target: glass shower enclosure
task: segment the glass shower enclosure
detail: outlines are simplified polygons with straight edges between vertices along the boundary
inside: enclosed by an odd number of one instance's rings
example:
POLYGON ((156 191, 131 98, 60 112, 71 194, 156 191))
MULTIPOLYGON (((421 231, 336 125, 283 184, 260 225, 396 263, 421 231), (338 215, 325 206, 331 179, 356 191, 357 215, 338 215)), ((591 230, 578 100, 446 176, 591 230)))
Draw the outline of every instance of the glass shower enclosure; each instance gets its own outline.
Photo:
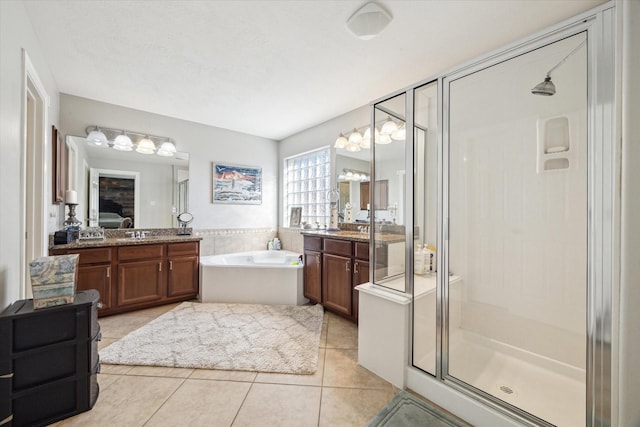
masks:
POLYGON ((594 380, 607 382, 607 375, 588 371, 604 348, 592 326, 601 312, 594 312, 595 290, 604 295, 611 290, 595 281, 594 249, 599 239, 589 215, 601 197, 593 189, 601 187, 593 130, 595 97, 591 96, 593 63, 588 58, 595 50, 586 23, 535 41, 401 91, 372 104, 372 122, 377 126, 373 150, 372 209, 375 220, 379 209, 394 209, 394 222, 375 221, 373 233, 373 284, 412 296, 410 365, 434 379, 520 421, 543 425, 582 426, 608 414, 595 414, 603 394, 594 393, 594 380), (401 138, 389 138, 382 128, 390 121, 403 132, 401 138), (393 188, 394 199, 386 197, 384 207, 375 201, 385 197, 380 190, 393 188))

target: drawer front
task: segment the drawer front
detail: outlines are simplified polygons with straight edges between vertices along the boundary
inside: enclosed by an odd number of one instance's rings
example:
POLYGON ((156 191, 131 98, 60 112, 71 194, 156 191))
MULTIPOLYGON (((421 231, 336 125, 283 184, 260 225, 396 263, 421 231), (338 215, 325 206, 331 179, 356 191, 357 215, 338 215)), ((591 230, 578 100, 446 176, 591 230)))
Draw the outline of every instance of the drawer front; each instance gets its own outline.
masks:
POLYGON ((111 248, 96 248, 92 249, 73 250, 66 252, 70 254, 76 253, 79 254, 79 265, 82 265, 98 263, 110 263, 112 259, 112 252, 111 248))
POLYGON ((175 256, 190 255, 199 255, 199 242, 184 242, 182 243, 172 243, 168 244, 168 248, 167 249, 169 257, 175 256))
POLYGON ((322 238, 318 237, 313 237, 305 236, 304 239, 304 249, 306 249, 316 251, 321 251, 322 249, 322 238))
POLYGON ((365 260, 369 260, 369 243, 355 242, 355 258, 365 260))
POLYGON ((118 257, 120 261, 127 260, 133 260, 155 258, 162 258, 164 251, 164 245, 138 245, 136 246, 126 246, 118 248, 118 257))
POLYGON ((352 241, 329 239, 324 239, 324 249, 323 247, 324 252, 334 254, 341 255, 349 257, 352 255, 352 241))

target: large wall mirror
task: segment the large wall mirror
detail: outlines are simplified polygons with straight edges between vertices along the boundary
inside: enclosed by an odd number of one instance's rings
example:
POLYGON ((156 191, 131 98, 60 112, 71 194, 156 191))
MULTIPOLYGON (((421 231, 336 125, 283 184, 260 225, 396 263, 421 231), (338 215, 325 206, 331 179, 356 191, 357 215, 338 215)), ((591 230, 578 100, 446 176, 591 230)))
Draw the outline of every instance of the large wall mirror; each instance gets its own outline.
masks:
POLYGON ((172 157, 142 154, 134 151, 127 152, 87 145, 85 137, 67 136, 67 145, 70 153, 68 174, 69 178, 68 189, 75 190, 78 194, 79 205, 76 210, 84 226, 98 226, 108 228, 164 228, 177 227, 176 215, 188 210, 189 172, 189 153, 178 152, 172 157))

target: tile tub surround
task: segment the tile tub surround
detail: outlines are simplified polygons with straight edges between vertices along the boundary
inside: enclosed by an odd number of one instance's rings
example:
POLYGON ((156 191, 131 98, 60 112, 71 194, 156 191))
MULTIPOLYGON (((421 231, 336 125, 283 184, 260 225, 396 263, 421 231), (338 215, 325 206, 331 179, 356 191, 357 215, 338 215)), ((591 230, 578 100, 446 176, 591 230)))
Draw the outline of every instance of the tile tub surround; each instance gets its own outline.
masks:
MULTIPOLYGON (((202 238, 201 242, 200 251, 201 256, 215 255, 262 250, 266 250, 269 241, 277 236, 277 230, 274 228, 239 228, 235 229, 194 229, 193 235, 202 238)), ((290 249, 286 247, 282 249, 290 249)))
MULTIPOLYGON (((100 397, 91 411, 62 421, 53 425, 88 425, 171 426, 176 425, 209 426, 363 426, 371 419, 393 398, 398 389, 357 364, 357 325, 330 313, 325 313, 320 344, 318 370, 314 375, 294 375, 231 371, 113 365, 103 365, 99 375, 100 397)), ((102 348, 172 308, 173 304, 109 317, 99 321, 103 335, 102 348)))

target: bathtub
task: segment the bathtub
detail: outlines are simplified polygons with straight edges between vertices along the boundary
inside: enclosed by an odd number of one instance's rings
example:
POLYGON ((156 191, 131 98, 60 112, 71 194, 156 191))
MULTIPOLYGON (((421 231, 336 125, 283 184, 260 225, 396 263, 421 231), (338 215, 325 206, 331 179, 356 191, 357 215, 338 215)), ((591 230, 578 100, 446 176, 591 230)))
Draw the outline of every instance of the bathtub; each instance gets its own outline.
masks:
POLYGON ((294 252, 282 250, 278 251, 257 251, 200 257, 200 302, 207 302, 302 305, 308 302, 303 293, 303 266, 297 264, 300 255, 294 252))

